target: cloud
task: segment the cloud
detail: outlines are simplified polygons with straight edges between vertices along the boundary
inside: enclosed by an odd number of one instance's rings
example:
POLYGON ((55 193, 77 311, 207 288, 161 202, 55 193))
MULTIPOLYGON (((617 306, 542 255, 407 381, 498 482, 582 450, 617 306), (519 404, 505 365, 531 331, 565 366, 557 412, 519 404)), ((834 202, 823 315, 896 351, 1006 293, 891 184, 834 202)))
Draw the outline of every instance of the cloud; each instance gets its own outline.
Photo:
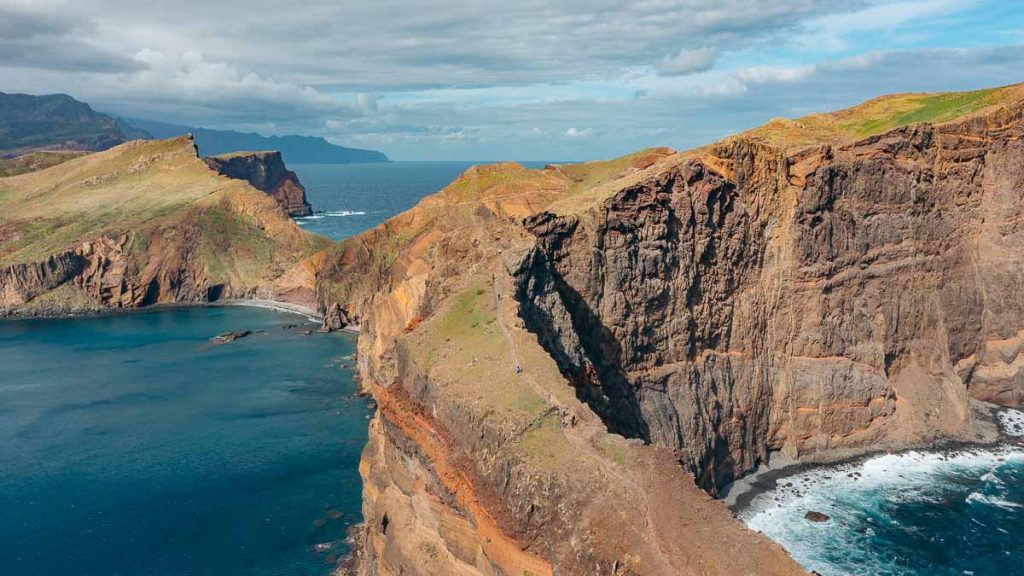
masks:
POLYGON ((675 57, 665 57, 657 66, 658 74, 665 76, 682 76, 710 70, 713 66, 718 56, 717 52, 714 48, 705 47, 691 50, 681 49, 675 57))
POLYGON ((66 71, 119 72, 139 69, 139 64, 127 56, 118 54, 93 44, 89 39, 89 34, 92 30, 88 22, 83 22, 62 13, 33 10, 30 6, 0 6, 0 65, 18 68, 40 69, 66 71))
POLYGON ((447 0, 310 0, 298 8, 270 0, 170 0, 158 3, 123 0, 0 0, 0 91, 67 92, 104 111, 187 124, 265 132, 320 134, 337 142, 379 145, 395 158, 495 158, 565 160, 612 156, 652 145, 693 146, 781 115, 791 116, 848 105, 888 91, 961 89, 1024 80, 1020 47, 992 44, 1021 42, 1011 31, 1024 29, 1024 15, 994 0, 782 0, 752 3, 746 0, 522 0, 518 2, 447 0))

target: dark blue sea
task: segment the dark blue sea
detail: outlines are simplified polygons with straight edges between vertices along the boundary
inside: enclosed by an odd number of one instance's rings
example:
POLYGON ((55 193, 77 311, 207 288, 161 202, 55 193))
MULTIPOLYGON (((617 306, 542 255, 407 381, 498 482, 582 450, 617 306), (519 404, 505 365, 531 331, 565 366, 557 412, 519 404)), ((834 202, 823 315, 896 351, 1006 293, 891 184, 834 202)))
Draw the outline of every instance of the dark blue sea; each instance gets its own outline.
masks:
POLYGON ((360 520, 361 483, 356 467, 367 435, 368 403, 356 395, 348 355, 354 351, 354 337, 346 334, 301 334, 312 327, 303 317, 254 308, 228 307, 166 310, 96 318, 0 321, 0 573, 6 576, 111 575, 326 575, 347 550, 346 527, 360 520), (227 330, 262 331, 228 344, 213 345, 208 338, 227 330))
POLYGON ((862 576, 890 575, 937 576, 1018 576, 1024 574, 1024 445, 1010 444, 1001 447, 950 452, 913 452, 878 456, 845 465, 813 469, 779 479, 777 488, 758 495, 739 515, 748 525, 782 544, 800 564, 825 576, 845 575, 862 576), (829 515, 828 522, 811 522, 804 517, 811 510, 829 515))
MULTIPOLYGON (((373 227, 394 215, 413 207, 421 198, 439 191, 477 162, 403 161, 384 163, 349 164, 290 164, 289 168, 296 172, 307 193, 307 198, 316 213, 311 217, 296 219, 303 228, 336 240, 346 238, 373 227)), ((522 162, 527 168, 543 168, 545 162, 522 162)))

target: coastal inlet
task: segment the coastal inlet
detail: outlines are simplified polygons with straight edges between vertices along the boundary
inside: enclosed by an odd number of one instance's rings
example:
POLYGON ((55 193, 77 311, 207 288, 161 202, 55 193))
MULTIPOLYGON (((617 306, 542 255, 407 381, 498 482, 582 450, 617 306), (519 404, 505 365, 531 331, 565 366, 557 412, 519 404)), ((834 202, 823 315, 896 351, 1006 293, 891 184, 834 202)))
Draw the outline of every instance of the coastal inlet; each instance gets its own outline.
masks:
POLYGON ((356 395, 350 368, 356 338, 344 333, 321 334, 302 316, 246 307, 176 309, 79 319, 15 320, 0 322, 0 540, 0 555, 5 576, 56 574, 132 574, 305 575, 330 573, 338 559, 348 553, 347 528, 360 520, 359 454, 367 439, 368 404, 356 395), (223 343, 210 341, 216 334, 250 331, 247 336, 223 343))

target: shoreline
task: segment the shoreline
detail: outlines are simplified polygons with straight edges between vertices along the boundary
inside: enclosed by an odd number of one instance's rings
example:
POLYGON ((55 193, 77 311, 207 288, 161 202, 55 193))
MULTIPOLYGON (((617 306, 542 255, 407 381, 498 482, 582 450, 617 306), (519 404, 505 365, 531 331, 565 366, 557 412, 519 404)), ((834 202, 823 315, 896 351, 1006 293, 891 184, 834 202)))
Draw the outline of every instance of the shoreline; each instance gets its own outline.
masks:
POLYGON ((273 300, 261 299, 226 299, 207 303, 201 303, 197 306, 222 307, 228 307, 232 306, 262 308, 276 311, 295 314, 304 316, 312 322, 323 322, 323 316, 319 314, 314 310, 308 307, 297 304, 273 300))
MULTIPOLYGON (((65 319, 98 317, 151 312, 179 308, 238 307, 253 307, 302 316, 311 323, 323 323, 323 315, 306 306, 282 301, 255 298, 253 299, 226 299, 209 302, 182 302, 157 304, 136 308, 112 308, 100 307, 86 308, 12 309, 0 309, 0 320, 65 319)), ((337 331, 359 335, 361 331, 359 325, 349 325, 337 331)))
POLYGON ((975 406, 989 415, 989 421, 980 424, 995 424, 995 433, 979 441, 970 441, 953 439, 937 440, 930 443, 924 442, 915 446, 905 446, 898 449, 878 449, 847 457, 839 457, 833 460, 807 461, 795 460, 779 452, 773 453, 771 458, 782 460, 775 466, 761 466, 756 470, 729 485, 724 497, 719 498, 737 518, 750 506, 755 498, 777 488, 780 480, 816 469, 824 471, 837 467, 861 463, 878 456, 906 454, 912 452, 923 452, 947 455, 975 450, 992 449, 1001 446, 1024 446, 1024 437, 1013 435, 999 423, 998 413, 1006 411, 1024 412, 1023 410, 979 402, 975 406))

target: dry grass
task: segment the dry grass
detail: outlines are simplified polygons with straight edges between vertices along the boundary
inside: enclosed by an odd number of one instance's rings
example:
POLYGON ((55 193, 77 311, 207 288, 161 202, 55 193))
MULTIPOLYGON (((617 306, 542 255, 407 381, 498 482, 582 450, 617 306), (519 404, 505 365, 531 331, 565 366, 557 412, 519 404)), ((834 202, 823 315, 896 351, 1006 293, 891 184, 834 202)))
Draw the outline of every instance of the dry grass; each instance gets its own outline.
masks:
POLYGON ((325 248, 329 241, 299 230, 270 197, 242 182, 217 175, 197 156, 192 142, 187 136, 167 140, 132 142, 98 153, 76 158, 41 171, 0 180, 0 264, 36 261, 94 238, 129 233, 143 252, 157 234, 165 247, 173 241, 193 243, 210 278, 254 286, 300 257, 325 248))
POLYGON ((794 120, 777 118, 758 128, 740 134, 732 138, 750 138, 791 149, 826 143, 844 144, 882 133, 895 128, 924 122, 939 124, 955 120, 989 108, 1019 101, 1024 97, 1024 84, 1005 87, 963 92, 894 94, 872 99, 854 107, 830 113, 814 114, 794 120))

